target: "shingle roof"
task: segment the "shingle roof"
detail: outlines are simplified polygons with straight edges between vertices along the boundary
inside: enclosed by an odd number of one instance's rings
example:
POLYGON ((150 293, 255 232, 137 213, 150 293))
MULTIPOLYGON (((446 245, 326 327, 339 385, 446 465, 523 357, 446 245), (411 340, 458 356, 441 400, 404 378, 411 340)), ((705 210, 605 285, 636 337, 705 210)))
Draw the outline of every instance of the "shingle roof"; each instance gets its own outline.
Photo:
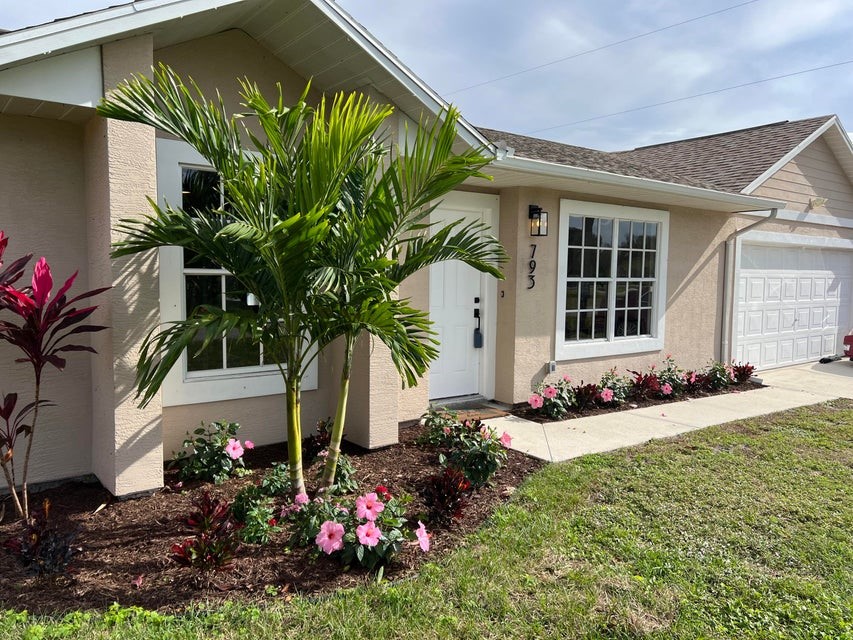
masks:
POLYGON ((516 156, 636 177, 640 177, 734 193, 739 193, 787 153, 793 149, 833 116, 829 115, 796 121, 785 121, 729 132, 637 148, 631 151, 605 152, 483 128, 479 130, 493 142, 504 142, 515 150, 516 156))
POLYGON ((620 158, 617 154, 500 131, 486 128, 478 127, 481 133, 493 143, 505 142, 507 146, 512 147, 516 156, 616 174, 713 189, 715 187, 709 183, 679 175, 675 172, 663 170, 627 159, 620 158))

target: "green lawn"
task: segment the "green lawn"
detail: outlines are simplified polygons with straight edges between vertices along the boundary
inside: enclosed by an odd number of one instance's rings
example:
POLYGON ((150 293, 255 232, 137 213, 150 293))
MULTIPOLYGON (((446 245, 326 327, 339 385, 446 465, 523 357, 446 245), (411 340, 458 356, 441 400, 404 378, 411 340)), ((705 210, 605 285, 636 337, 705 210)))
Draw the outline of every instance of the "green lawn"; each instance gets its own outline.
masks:
POLYGON ((299 599, 260 608, 237 606, 197 611, 173 618, 125 610, 55 619, 25 619, 20 613, 0 617, 0 637, 69 638, 444 638, 802 638, 853 639, 853 401, 836 402, 731 424, 610 454, 588 456, 568 463, 551 465, 530 479, 478 534, 444 561, 427 565, 415 580, 350 591, 319 600, 299 599))

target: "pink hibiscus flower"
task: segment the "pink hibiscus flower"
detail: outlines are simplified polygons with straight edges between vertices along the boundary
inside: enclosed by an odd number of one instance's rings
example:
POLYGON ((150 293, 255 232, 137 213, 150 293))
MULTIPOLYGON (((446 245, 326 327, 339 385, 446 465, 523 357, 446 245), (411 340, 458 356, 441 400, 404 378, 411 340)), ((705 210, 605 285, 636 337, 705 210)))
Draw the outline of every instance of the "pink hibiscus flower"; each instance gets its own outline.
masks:
POLYGON ((484 426, 480 429, 481 436, 486 440, 491 439, 492 435, 492 431, 488 427, 484 426))
POLYGON ((603 388, 600 394, 600 397, 603 402, 611 402, 613 399, 613 393, 612 389, 608 388, 603 388))
POLYGON ((310 502, 309 496, 305 493, 300 493, 295 496, 294 501, 296 505, 302 506, 310 502))
POLYGON ((315 542, 320 549, 328 555, 343 548, 343 544, 344 528, 342 524, 332 521, 325 521, 321 526, 320 530, 315 539, 315 542))
POLYGON ((420 547, 423 552, 428 552, 430 548, 430 534, 426 530, 424 525, 419 519, 418 524, 418 528, 415 532, 418 542, 420 547))
POLYGON ((382 533, 372 520, 356 527, 356 534, 360 544, 370 547, 375 547, 378 543, 382 533))
POLYGON ((509 448, 511 444, 512 439, 510 435, 506 432, 505 433, 504 431, 499 440, 502 446, 506 447, 504 448, 509 448))
POLYGON ((235 460, 239 458, 244 454, 244 450, 240 443, 237 439, 232 438, 228 440, 228 443, 225 448, 225 452, 229 455, 229 457, 235 460))
POLYGON ((379 499, 376 493, 372 492, 356 498, 356 510, 358 518, 365 519, 371 521, 375 521, 379 514, 384 510, 385 506, 379 499))
POLYGON ((253 441, 249 440, 245 440, 243 444, 243 445, 245 449, 250 450, 254 449, 255 445, 253 441))
POLYGON ((673 390, 672 386, 668 383, 664 383, 666 384, 662 385, 661 390, 664 395, 668 395, 672 394, 673 390))
POLYGON ((542 407, 544 403, 542 396, 538 394, 534 393, 530 397, 528 401, 529 405, 534 409, 538 409, 542 407))
POLYGON ((546 386, 541 395, 545 397, 543 398, 551 399, 555 398, 557 394, 557 389, 552 386, 546 386))
POLYGON ((569 383, 571 382, 571 380, 570 376, 566 375, 563 375, 562 378, 564 382, 569 383))

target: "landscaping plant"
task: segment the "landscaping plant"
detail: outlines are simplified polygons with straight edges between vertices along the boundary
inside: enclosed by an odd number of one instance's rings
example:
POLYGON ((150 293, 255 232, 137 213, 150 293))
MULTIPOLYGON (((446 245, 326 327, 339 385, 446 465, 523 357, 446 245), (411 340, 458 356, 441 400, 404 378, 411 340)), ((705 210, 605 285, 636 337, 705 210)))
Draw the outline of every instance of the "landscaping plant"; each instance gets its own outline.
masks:
POLYGON ((572 392, 574 399, 574 407, 578 412, 582 412, 588 408, 594 407, 597 400, 600 396, 599 386, 592 383, 582 384, 573 387, 572 392))
POLYGON ((184 440, 180 451, 174 453, 173 463, 178 466, 180 480, 202 480, 220 484, 232 476, 239 476, 246 472, 243 457, 245 450, 254 448, 253 441, 247 440, 242 443, 237 438, 237 433, 240 427, 238 423, 223 421, 211 422, 207 427, 204 423, 184 440))
POLYGON ((439 461, 442 466, 458 469, 476 487, 485 485, 503 464, 507 459, 506 448, 510 445, 511 437, 505 432, 499 439, 494 430, 479 420, 462 422, 464 428, 458 431, 458 435, 447 451, 439 454, 439 461))
POLYGON ((730 367, 736 384, 741 384, 748 382, 755 372, 755 366, 748 363, 732 363, 730 367))
POLYGON ((541 382, 528 400, 529 405, 534 409, 539 410, 549 418, 558 419, 565 417, 575 403, 574 392, 569 376, 564 376, 555 382, 541 382))
POLYGON ((261 485, 248 485, 239 491, 235 497, 231 507, 232 516, 236 522, 242 525, 239 531, 240 539, 244 542, 256 544, 267 544, 272 534, 280 530, 276 513, 273 497, 266 494, 261 485))
POLYGON ((66 573, 74 555, 81 550, 72 546, 77 536, 76 532, 61 531, 53 526, 49 520, 51 503, 45 498, 41 509, 37 509, 25 523, 25 529, 20 537, 6 541, 5 546, 19 557, 22 563, 27 570, 40 576, 51 576, 66 573))
POLYGON ((140 75, 124 83, 98 106, 99 115, 147 124, 189 143, 221 176, 223 207, 190 213, 151 202, 152 213, 142 219, 125 220, 119 228, 127 237, 113 247, 115 258, 174 244, 192 251, 226 269, 260 304, 252 313, 201 306, 188 312, 188 318, 150 334, 142 346, 136 386, 144 404, 150 401, 186 348, 198 341, 201 350, 228 335, 262 344, 265 357, 278 364, 285 388, 289 468, 294 493, 305 493, 302 458, 301 394, 303 376, 322 348, 343 336, 344 358, 338 403, 322 486, 333 485, 344 425, 355 340, 365 331, 384 342, 407 385, 414 385, 437 354, 427 316, 396 297, 398 285, 411 274, 438 261, 457 259, 500 278, 496 265, 506 254, 495 238, 482 235, 483 225, 435 227, 427 223, 431 207, 445 194, 467 178, 477 176, 490 159, 475 151, 453 153, 458 115, 454 109, 439 115, 429 130, 419 129, 414 147, 392 152, 381 136, 393 108, 374 104, 358 93, 321 98, 316 109, 307 105, 308 87, 294 106, 284 106, 281 91, 271 105, 252 82, 241 81, 244 108, 238 116, 229 116, 222 100, 208 101, 194 84, 187 85, 171 69, 161 64, 150 79, 140 75), (264 136, 254 135, 246 123, 259 126, 264 136))
MULTIPOLYGON (((356 478, 356 469, 349 457, 341 452, 335 470, 335 477, 332 485, 328 486, 323 485, 324 491, 333 494, 344 495, 357 492, 359 488, 359 484, 356 478)), ((325 470, 325 465, 317 470, 317 479, 321 484, 325 470)), ((323 451, 318 455, 325 460, 329 454, 328 451, 323 451)))
POLYGON ((9 238, 0 230, 0 312, 7 311, 19 318, 16 322, 0 318, 0 339, 19 349, 23 355, 15 362, 30 363, 34 378, 34 399, 14 414, 18 394, 3 395, 2 417, 6 426, 0 437, 0 461, 12 501, 19 517, 29 519, 28 487, 28 472, 35 432, 40 408, 49 403, 41 397, 42 375, 47 364, 62 372, 66 364, 65 354, 71 352, 96 352, 91 346, 73 342, 81 334, 101 331, 107 327, 84 323, 98 307, 92 306, 78 308, 75 304, 108 290, 104 288, 87 291, 69 299, 67 295, 77 276, 77 272, 71 275, 57 291, 53 290, 54 282, 49 264, 43 256, 35 265, 30 286, 16 288, 15 284, 20 280, 31 254, 20 258, 4 269, 2 260, 9 238), (26 442, 19 488, 16 473, 16 443, 22 435, 26 442))
POLYGON ((240 525, 233 519, 228 502, 214 497, 206 490, 193 500, 193 506, 197 509, 182 521, 194 535, 172 546, 170 558, 177 563, 190 568, 197 572, 197 577, 201 582, 208 581, 214 572, 230 569, 240 543, 239 533, 240 525))
POLYGON ((442 472, 430 476, 426 478, 420 490, 421 496, 427 509, 426 516, 431 526, 435 527, 439 526, 446 527, 454 520, 458 520, 462 517, 466 494, 471 490, 471 483, 460 470, 452 468, 444 468, 442 472))

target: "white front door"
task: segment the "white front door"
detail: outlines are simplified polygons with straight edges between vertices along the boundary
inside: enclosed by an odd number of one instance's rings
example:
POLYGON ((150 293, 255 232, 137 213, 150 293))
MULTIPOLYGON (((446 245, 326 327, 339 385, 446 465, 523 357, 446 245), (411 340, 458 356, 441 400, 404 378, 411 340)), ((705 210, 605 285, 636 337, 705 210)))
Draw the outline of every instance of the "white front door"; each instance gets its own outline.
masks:
MULTIPOLYGON (((495 278, 480 273, 462 262, 452 261, 431 265, 430 270, 430 316, 439 341, 439 357, 432 364, 430 370, 430 399, 436 399, 480 393, 489 397, 493 396, 494 374, 493 365, 496 304, 495 278), (479 327, 482 337, 482 346, 475 346, 475 330, 479 327)), ((446 197, 438 208, 431 213, 431 221, 448 222, 463 220, 463 224, 476 221, 485 223, 492 228, 492 235, 497 236, 498 195, 453 192, 446 197)))
POLYGON ((822 357, 841 353, 843 336, 851 329, 851 290, 853 286, 853 252, 820 248, 745 244, 741 254, 737 288, 736 331, 733 356, 736 360, 750 363, 764 369, 818 360, 822 357))

